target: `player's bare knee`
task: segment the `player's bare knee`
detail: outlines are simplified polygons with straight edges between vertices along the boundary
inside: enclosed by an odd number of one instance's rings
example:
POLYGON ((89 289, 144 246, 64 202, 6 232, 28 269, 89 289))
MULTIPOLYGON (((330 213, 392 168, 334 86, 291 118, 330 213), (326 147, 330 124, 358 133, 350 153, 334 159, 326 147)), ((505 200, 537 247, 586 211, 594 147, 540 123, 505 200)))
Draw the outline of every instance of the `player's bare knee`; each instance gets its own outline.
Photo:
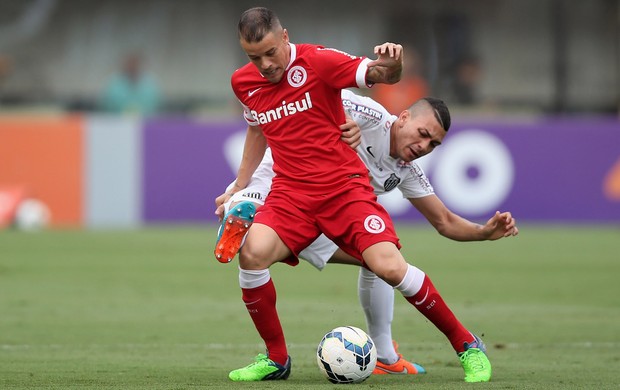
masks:
POLYGON ((379 277, 391 285, 394 286, 400 283, 406 274, 407 268, 407 263, 396 247, 389 243, 379 243, 367 249, 363 254, 364 259, 369 268, 379 277))
POLYGON ((403 267, 394 266, 390 266, 383 270, 381 275, 377 274, 379 277, 392 286, 396 286, 401 282, 404 277, 406 273, 406 268, 403 272, 403 267))
POLYGON ((245 245, 239 254, 239 264, 240 268, 247 270, 256 270, 268 268, 270 264, 265 260, 266 256, 245 245))
POLYGON ((407 263, 403 261, 402 262, 395 259, 389 260, 385 259, 378 261, 374 262, 374 268, 371 269, 377 276, 392 286, 396 286, 401 282, 405 275, 407 270, 407 263))

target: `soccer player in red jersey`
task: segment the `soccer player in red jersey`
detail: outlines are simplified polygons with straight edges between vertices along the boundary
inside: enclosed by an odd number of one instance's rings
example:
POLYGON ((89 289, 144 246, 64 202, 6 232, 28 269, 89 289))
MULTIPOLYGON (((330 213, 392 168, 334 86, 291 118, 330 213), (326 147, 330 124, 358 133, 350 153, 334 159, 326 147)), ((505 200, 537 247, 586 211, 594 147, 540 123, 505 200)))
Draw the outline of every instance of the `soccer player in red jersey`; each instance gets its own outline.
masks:
MULTIPOLYGON (((310 44, 292 44, 276 15, 269 9, 257 7, 243 12, 238 25, 240 44, 251 62, 234 72, 231 82, 233 91, 243 106, 248 127, 242 160, 232 193, 246 187, 269 145, 273 155, 275 175, 269 197, 256 215, 239 256, 239 277, 243 300, 258 332, 266 344, 267 355, 259 354, 254 363, 231 372, 228 377, 234 381, 253 381, 289 378, 291 362, 276 308, 276 290, 269 272, 270 265, 282 261, 294 265, 298 263, 297 255, 323 233, 342 249, 397 290, 447 337, 460 358, 468 382, 490 381, 491 369, 482 341, 466 329, 455 317, 424 272, 406 262, 399 250, 400 244, 392 222, 387 212, 377 201, 368 177, 367 169, 354 150, 341 140, 340 125, 346 121, 341 104, 340 90, 351 87, 369 87, 376 83, 396 83, 402 70, 402 45, 387 43, 375 47, 376 60, 351 55, 338 50, 310 44)), ((412 155, 424 154, 423 150, 411 150, 412 155)))

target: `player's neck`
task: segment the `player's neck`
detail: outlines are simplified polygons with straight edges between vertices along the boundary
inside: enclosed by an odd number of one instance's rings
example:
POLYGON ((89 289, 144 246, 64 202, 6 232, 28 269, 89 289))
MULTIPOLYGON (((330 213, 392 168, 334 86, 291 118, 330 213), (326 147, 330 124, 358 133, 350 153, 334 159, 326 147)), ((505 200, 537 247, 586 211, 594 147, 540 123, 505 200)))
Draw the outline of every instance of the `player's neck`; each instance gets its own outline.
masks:
POLYGON ((395 140, 397 136, 398 130, 399 130, 396 125, 396 122, 393 122, 390 128, 389 133, 389 151, 390 157, 397 159, 397 154, 395 148, 396 143, 395 140))

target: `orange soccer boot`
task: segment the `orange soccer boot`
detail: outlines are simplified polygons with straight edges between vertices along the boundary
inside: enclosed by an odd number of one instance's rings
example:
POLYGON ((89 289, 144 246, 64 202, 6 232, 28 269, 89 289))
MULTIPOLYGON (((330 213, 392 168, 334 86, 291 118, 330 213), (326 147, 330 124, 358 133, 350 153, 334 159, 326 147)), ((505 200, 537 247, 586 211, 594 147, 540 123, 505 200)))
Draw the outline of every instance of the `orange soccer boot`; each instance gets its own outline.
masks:
POLYGON ((398 375, 408 375, 425 374, 426 370, 419 364, 410 362, 403 358, 402 354, 398 353, 398 345, 394 340, 393 342, 394 348, 398 354, 399 360, 392 364, 385 364, 377 360, 376 366, 372 374, 379 375, 389 374, 398 375))
POLYGON ((214 254, 217 260, 222 263, 226 263, 231 262, 240 249, 242 245, 245 235, 252 224, 256 213, 256 206, 251 202, 245 201, 237 204, 225 215, 222 221, 215 247, 214 254))

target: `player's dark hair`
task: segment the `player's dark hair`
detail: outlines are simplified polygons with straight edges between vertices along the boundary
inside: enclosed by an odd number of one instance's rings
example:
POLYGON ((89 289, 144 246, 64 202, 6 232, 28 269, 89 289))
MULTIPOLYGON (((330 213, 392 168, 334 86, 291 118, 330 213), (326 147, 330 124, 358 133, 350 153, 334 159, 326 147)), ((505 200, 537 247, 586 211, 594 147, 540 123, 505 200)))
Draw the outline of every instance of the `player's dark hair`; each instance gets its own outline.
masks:
POLYGON ((424 97, 422 100, 426 101, 434 110, 435 116, 438 121, 442 127, 446 132, 449 130, 451 123, 451 118, 449 110, 447 106, 443 100, 437 98, 431 97, 424 97))
POLYGON ((273 11, 264 7, 255 7, 244 11, 240 18, 238 25, 238 29, 239 37, 249 43, 260 42, 269 32, 274 31, 281 26, 279 19, 273 11))

